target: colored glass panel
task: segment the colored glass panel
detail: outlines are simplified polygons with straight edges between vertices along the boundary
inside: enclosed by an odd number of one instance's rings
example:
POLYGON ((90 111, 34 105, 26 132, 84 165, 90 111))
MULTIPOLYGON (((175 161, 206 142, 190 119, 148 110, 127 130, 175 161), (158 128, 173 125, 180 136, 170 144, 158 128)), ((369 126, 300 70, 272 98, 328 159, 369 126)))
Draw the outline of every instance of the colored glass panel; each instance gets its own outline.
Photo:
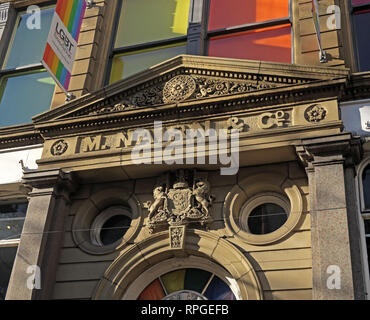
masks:
POLYGON ((360 71, 370 71, 370 58, 369 60, 370 52, 370 43, 369 39, 370 21, 370 14, 369 10, 364 12, 359 12, 353 15, 353 19, 355 26, 356 40, 358 59, 359 67, 360 71))
POLYGON ((139 300, 161 300, 165 295, 163 289, 159 280, 157 279, 151 283, 140 295, 138 299, 139 300))
POLYGON ((11 45, 11 49, 8 53, 4 69, 9 69, 40 63, 42 58, 52 19, 54 12, 54 8, 50 8, 41 10, 41 24, 39 29, 30 29, 26 24, 32 25, 33 22, 36 27, 35 18, 32 17, 32 13, 28 14, 21 14, 18 21, 11 45))
POLYGON ((370 4, 370 0, 352 0, 352 5, 361 5, 370 4))
POLYGON ((205 287, 211 275, 212 274, 208 272, 203 270, 197 269, 187 269, 185 278, 184 287, 185 290, 192 290, 201 293, 205 287))
POLYGON ((127 53, 125 54, 116 55, 113 59, 110 79, 110 83, 112 83, 127 77, 154 65, 171 58, 186 52, 186 46, 181 44, 177 44, 171 46, 161 47, 154 49, 150 49, 127 53))
POLYGON ((204 295, 210 300, 236 300, 236 298, 227 284, 219 278, 215 276, 209 285, 204 295))
POLYGON ((30 123, 32 116, 43 112, 49 109, 55 86, 53 79, 44 71, 38 71, 15 75, 5 76, 0 79, 0 126, 6 126, 26 123, 30 123))
POLYGON ((184 285, 186 269, 181 269, 183 270, 178 270, 168 273, 161 277, 162 281, 163 284, 167 292, 167 294, 184 289, 184 285))
POLYGON ((185 36, 187 32, 190 0, 157 0, 153 1, 143 0, 123 0, 115 44, 115 48, 133 45, 160 40, 168 39, 181 36, 185 36))
POLYGON ((289 16, 289 0, 215 0, 211 0, 208 26, 208 30, 212 30, 221 29, 229 27, 265 21, 287 17, 289 16))
POLYGON ((290 25, 284 25, 284 26, 268 28, 229 35, 221 36, 210 39, 209 44, 209 56, 223 57, 243 59, 260 60, 276 62, 291 63, 291 29, 290 25))

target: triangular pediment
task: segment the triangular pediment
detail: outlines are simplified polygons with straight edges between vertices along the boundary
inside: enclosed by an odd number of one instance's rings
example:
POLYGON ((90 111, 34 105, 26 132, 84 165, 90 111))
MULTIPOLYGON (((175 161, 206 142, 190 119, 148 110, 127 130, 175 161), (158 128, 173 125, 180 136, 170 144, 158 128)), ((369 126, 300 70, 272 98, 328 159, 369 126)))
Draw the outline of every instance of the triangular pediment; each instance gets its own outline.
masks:
POLYGON ((50 121, 59 121, 81 117, 97 116, 150 108, 154 109, 166 105, 175 105, 187 103, 203 103, 217 99, 254 94, 260 94, 281 88, 303 85, 348 77, 348 69, 328 68, 263 62, 257 61, 182 55, 166 61, 128 78, 115 83, 93 93, 81 97, 52 110, 48 111, 33 118, 34 123, 42 123, 50 121))

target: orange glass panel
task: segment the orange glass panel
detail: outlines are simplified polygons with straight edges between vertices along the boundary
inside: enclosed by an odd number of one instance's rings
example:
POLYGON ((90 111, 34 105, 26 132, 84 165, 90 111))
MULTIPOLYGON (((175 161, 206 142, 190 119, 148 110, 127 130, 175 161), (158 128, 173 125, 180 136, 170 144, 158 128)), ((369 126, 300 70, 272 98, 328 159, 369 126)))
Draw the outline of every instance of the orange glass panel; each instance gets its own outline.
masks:
POLYGON ((154 281, 140 294, 138 300, 161 300, 165 295, 163 289, 159 280, 158 279, 154 281))
POLYGON ((290 25, 286 25, 282 26, 256 30, 212 38, 209 42, 209 56, 243 59, 259 60, 276 62, 291 63, 291 29, 290 25))
POLYGON ((210 7, 210 12, 208 26, 208 30, 213 30, 246 24, 282 18, 289 16, 289 0, 211 0, 210 7))

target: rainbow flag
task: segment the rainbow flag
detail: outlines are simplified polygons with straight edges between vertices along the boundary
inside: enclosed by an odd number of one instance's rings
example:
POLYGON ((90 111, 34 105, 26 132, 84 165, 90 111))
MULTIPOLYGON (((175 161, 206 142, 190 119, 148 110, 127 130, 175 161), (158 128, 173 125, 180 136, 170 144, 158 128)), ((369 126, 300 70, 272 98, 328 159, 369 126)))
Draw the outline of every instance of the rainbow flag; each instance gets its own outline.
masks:
POLYGON ((58 0, 48 38, 42 62, 45 67, 53 77, 54 79, 65 93, 68 94, 68 90, 71 77, 72 69, 82 22, 87 6, 85 0, 58 0))

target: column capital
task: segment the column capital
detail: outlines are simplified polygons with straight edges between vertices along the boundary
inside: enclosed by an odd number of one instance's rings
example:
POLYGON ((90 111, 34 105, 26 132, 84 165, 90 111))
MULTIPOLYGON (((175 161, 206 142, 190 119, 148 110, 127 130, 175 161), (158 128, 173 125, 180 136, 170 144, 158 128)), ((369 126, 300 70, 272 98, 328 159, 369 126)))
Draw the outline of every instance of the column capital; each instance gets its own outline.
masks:
POLYGON ((306 168, 314 167, 340 163, 349 166, 359 163, 361 160, 363 150, 362 152, 361 137, 353 137, 351 133, 342 133, 334 135, 304 139, 302 139, 300 144, 296 146, 296 151, 299 158, 306 168))

